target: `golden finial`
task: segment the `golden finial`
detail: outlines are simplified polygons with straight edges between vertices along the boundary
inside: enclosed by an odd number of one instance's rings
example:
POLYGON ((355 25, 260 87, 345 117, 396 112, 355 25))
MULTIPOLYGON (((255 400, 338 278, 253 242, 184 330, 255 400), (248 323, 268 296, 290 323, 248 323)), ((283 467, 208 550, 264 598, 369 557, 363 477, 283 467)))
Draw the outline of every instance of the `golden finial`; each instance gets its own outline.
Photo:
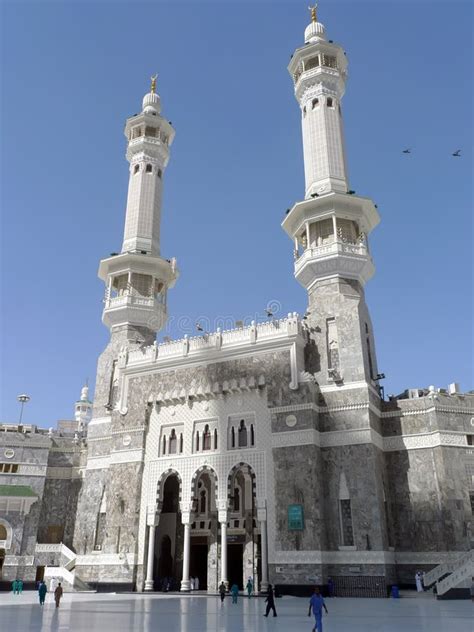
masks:
POLYGON ((151 77, 151 93, 153 93, 154 94, 156 90, 156 82, 158 75, 156 74, 151 77))
POLYGON ((318 4, 316 2, 313 7, 309 6, 308 7, 309 12, 310 10, 311 16, 312 23, 317 22, 317 8, 318 4))

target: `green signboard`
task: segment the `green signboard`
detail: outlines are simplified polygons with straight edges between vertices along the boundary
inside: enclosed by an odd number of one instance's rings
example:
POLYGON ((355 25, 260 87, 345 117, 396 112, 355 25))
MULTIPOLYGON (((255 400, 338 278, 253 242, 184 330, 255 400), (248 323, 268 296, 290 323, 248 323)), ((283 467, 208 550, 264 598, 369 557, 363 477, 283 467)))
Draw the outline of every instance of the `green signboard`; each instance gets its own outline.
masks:
POLYGON ((297 530, 304 530, 304 525, 303 506, 299 504, 288 505, 288 530, 292 531, 297 530))

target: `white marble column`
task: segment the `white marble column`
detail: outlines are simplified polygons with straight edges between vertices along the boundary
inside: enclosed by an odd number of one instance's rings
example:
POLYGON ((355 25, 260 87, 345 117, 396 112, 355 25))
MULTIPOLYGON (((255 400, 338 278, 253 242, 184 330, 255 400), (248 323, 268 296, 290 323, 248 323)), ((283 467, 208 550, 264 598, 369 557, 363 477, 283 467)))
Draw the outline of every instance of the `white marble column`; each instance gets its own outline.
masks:
POLYGON ((267 524, 266 520, 260 520, 261 542, 261 569, 262 575, 260 585, 260 592, 267 592, 268 588, 268 568, 267 545, 267 524))
POLYGON ((184 527, 184 538, 183 561, 183 566, 181 586, 180 591, 190 591, 189 569, 190 563, 190 522, 188 519, 185 523, 183 519, 184 527))
POLYGON ((226 587, 228 585, 227 568, 227 511, 222 511, 222 509, 219 513, 219 519, 221 530, 221 565, 220 563, 221 576, 220 581, 225 583, 226 587))
POLYGON ((154 552, 155 544, 155 537, 156 527, 154 524, 148 526, 149 535, 148 544, 147 569, 144 591, 153 591, 154 587, 153 573, 154 569, 154 562, 155 556, 154 552))

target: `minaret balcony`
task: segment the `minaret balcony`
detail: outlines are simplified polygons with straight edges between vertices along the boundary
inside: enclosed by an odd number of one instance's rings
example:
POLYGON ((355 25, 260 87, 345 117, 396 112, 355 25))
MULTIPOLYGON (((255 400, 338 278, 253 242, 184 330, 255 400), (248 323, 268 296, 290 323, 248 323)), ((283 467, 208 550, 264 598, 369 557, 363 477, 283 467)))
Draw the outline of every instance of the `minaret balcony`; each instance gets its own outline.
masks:
POLYGON ((330 243, 306 248, 302 254, 295 259, 295 277, 307 290, 315 281, 334 276, 339 276, 357 280, 363 285, 374 275, 375 268, 365 243, 348 243, 340 240, 330 243))
POLYGON ((164 325, 167 319, 167 312, 165 296, 151 297, 126 293, 116 296, 108 296, 107 292, 104 301, 104 307, 102 319, 103 323, 109 328, 126 323, 158 330, 164 325))

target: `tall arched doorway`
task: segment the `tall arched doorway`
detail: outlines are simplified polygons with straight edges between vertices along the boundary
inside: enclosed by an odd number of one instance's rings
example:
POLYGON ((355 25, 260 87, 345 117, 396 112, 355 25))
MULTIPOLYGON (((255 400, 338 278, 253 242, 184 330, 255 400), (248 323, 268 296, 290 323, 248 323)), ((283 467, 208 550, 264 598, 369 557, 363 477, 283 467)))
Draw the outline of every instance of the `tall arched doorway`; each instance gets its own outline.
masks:
POLYGON ((256 591, 258 587, 260 548, 260 540, 257 522, 255 474, 249 464, 241 463, 233 468, 229 474, 228 480, 229 498, 229 507, 227 529, 227 573, 229 585, 236 583, 242 590, 250 577, 252 578, 256 591))
POLYGON ((217 475, 211 468, 206 466, 196 472, 192 481, 193 505, 193 521, 191 525, 190 562, 190 578, 194 579, 195 589, 212 591, 217 592, 219 582, 218 573, 218 526, 216 500, 217 490, 217 475))
POLYGON ((0 581, 2 577, 3 566, 5 558, 5 549, 6 543, 8 539, 8 533, 6 527, 2 524, 0 524, 0 581))
POLYGON ((183 549, 183 526, 181 522, 180 503, 180 480, 177 474, 172 471, 166 478, 162 484, 159 494, 160 498, 159 505, 161 509, 155 540, 155 559, 153 575, 155 590, 179 590, 182 573, 183 549))

